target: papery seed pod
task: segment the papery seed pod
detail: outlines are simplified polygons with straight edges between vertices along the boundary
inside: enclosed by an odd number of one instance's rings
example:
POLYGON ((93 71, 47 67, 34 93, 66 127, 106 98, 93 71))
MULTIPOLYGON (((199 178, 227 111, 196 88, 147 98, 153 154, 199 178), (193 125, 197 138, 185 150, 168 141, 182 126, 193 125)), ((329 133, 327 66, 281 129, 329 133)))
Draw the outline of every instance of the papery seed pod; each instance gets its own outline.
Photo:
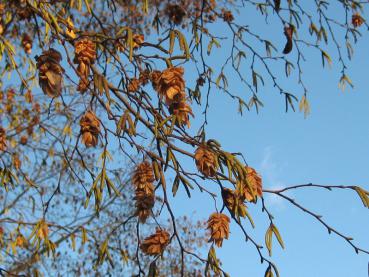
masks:
POLYGON ((177 103, 172 103, 169 108, 170 113, 176 116, 176 119, 180 126, 185 125, 187 125, 188 128, 190 128, 190 124, 189 117, 190 114, 193 118, 194 116, 190 105, 184 101, 182 101, 177 103))
POLYGON ((44 51, 40 56, 36 56, 37 65, 36 65, 39 71, 39 83, 42 89, 45 94, 51 97, 56 97, 61 94, 62 86, 62 74, 64 73, 64 69, 60 66, 60 62, 62 58, 61 54, 57 51, 51 48, 50 50, 44 51))
POLYGON ((33 108, 33 109, 36 113, 40 113, 41 109, 41 107, 39 103, 34 103, 33 108))
POLYGON ((89 74, 90 74, 90 66, 95 62, 97 54, 96 53, 96 45, 93 41, 88 38, 84 38, 77 40, 74 46, 75 46, 75 55, 74 60, 73 60, 75 64, 78 64, 77 71, 78 72, 81 79, 81 81, 79 87, 80 91, 84 92, 86 87, 87 87, 89 74))
POLYGON ((167 4, 167 5, 165 8, 165 13, 168 18, 168 20, 176 25, 180 25, 182 23, 183 19, 186 14, 186 11, 180 5, 174 4, 167 4))
POLYGON ((89 86, 89 81, 83 78, 81 78, 78 84, 77 91, 78 91, 83 94, 83 93, 87 91, 89 86))
POLYGON ((32 103, 33 101, 33 95, 31 90, 27 90, 25 94, 24 95, 25 99, 27 103, 32 103))
POLYGON ((231 11, 227 10, 223 10, 222 12, 222 16, 224 21, 229 23, 233 21, 234 19, 234 17, 231 11))
POLYGON ((198 147, 196 151, 195 152, 195 160, 197 168, 201 173, 207 177, 214 177, 216 174, 218 167, 219 167, 216 154, 207 147, 203 145, 199 147, 198 147))
POLYGON ((144 240, 141 244, 140 249, 141 247, 142 252, 148 255, 158 255, 162 253, 169 242, 170 236, 168 232, 159 228, 156 228, 156 233, 144 239, 144 240))
POLYGON ((14 89, 8 89, 7 92, 7 103, 12 103, 14 99, 16 94, 14 89))
POLYGON ((152 83, 152 86, 154 90, 159 91, 159 84, 161 73, 160 71, 156 70, 155 70, 151 72, 149 76, 152 83))
POLYGON ((134 92, 138 91, 140 87, 140 83, 139 79, 133 78, 131 80, 130 78, 127 88, 128 92, 134 92))
POLYGON ((31 38, 28 34, 24 34, 22 38, 22 46, 24 50, 27 54, 31 54, 32 52, 32 44, 33 42, 31 38))
POLYGON ((207 222, 208 225, 206 229, 210 229, 211 235, 209 242, 215 241, 213 242, 219 247, 223 246, 222 245, 223 239, 228 239, 229 237, 229 225, 230 221, 229 217, 224 214, 220 213, 213 213, 209 218, 207 222))
POLYGON ((7 149, 6 134, 6 130, 2 127, 0 127, 0 151, 5 151, 7 149))
POLYGON ((132 38, 133 42, 133 49, 136 49, 141 47, 141 46, 144 42, 144 35, 142 34, 134 34, 132 38))
POLYGON ((75 45, 75 57, 74 59, 76 63, 78 63, 82 61, 88 64, 92 64, 95 62, 96 58, 96 45, 91 39, 87 38, 83 38, 76 41, 75 45))
POLYGON ((4 14, 5 10, 5 6, 6 8, 5 4, 2 4, 1 2, 0 7, 0 16, 4 14))
POLYGON ((26 145, 28 142, 28 137, 24 135, 22 136, 21 137, 19 143, 22 145, 26 145))
POLYGON ((12 158, 12 162, 15 169, 19 170, 21 166, 21 162, 18 155, 17 154, 13 154, 12 158))
POLYGON ((139 78, 140 85, 141 83, 144 87, 149 81, 150 79, 150 72, 147 70, 142 70, 144 71, 140 71, 139 78))
MULTIPOLYGON (((161 98, 165 98, 165 103, 169 106, 173 103, 177 103, 183 101, 185 98, 185 82, 183 78, 184 70, 182 67, 170 67, 162 72, 158 80, 154 80, 157 82, 154 87, 158 92, 161 98)), ((154 86, 154 81, 153 84, 154 86)))
POLYGON ((249 187, 245 186, 244 185, 243 195, 244 199, 248 201, 256 201, 257 197, 261 197, 262 195, 262 180, 261 176, 257 173, 255 169, 252 168, 247 166, 246 169, 246 177, 247 185, 251 187, 253 191, 250 191, 249 187))
POLYGON ((150 162, 146 161, 143 162, 137 165, 133 174, 132 179, 132 183, 136 189, 139 188, 144 188, 155 181, 155 178, 153 168, 150 162))
POLYGON ((224 205, 228 208, 229 212, 234 216, 246 217, 246 206, 244 202, 243 198, 239 193, 227 188, 223 188, 221 193, 224 205))
POLYGON ((20 20, 29 20, 31 18, 32 14, 32 12, 28 9, 20 9, 17 11, 17 15, 18 15, 20 20))
POLYGON ((135 195, 134 200, 137 202, 135 203, 136 209, 136 214, 139 218, 143 224, 151 214, 151 209, 153 208, 155 201, 155 194, 153 182, 155 181, 154 171, 152 165, 147 160, 137 165, 133 174, 132 179, 132 183, 135 188, 135 195))
POLYGON ((16 246, 18 247, 23 248, 27 245, 27 241, 26 239, 23 235, 19 233, 16 238, 15 243, 16 246))
POLYGON ((27 126, 27 129, 26 130, 29 137, 30 135, 30 138, 33 134, 34 130, 33 125, 31 125, 27 126))
POLYGON ((365 21, 364 18, 358 13, 356 13, 352 15, 352 25, 356 28, 361 26, 365 21))
POLYGON ((148 183, 144 188, 136 188, 135 191, 135 198, 134 196, 136 210, 136 214, 138 217, 141 223, 145 223, 147 219, 151 214, 152 213, 151 211, 154 206, 155 202, 155 194, 154 187, 152 183, 148 183))
POLYGON ((87 111, 82 117, 80 121, 80 125, 81 129, 80 131, 82 135, 82 140, 86 147, 95 147, 98 143, 98 136, 100 132, 100 123, 98 119, 95 114, 91 111, 87 111))
POLYGON ((44 221, 43 220, 40 224, 39 228, 37 232, 37 236, 41 239, 43 239, 47 238, 49 233, 49 229, 47 223, 44 221))

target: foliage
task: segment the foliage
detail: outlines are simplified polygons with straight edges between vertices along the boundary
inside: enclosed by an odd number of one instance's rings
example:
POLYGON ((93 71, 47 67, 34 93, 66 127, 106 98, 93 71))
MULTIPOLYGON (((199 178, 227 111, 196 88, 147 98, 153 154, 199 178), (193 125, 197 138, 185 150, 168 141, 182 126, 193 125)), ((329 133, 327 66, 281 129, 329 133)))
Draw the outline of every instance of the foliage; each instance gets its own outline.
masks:
POLYGON ((244 160, 243 154, 226 151, 216 139, 206 137, 210 100, 214 91, 221 91, 237 103, 240 113, 254 109, 258 112, 263 106, 263 87, 272 85, 284 100, 286 112, 298 106, 306 117, 310 114, 309 91, 304 79, 303 68, 309 52, 317 55, 324 65, 333 65, 336 59, 341 72, 339 83, 341 88, 354 85, 347 73, 347 63, 353 55, 353 45, 367 26, 363 13, 366 3, 351 0, 315 1, 184 0, 180 1, 82 0, 2 0, 0 6, 0 68, 1 80, 0 179, 3 207, 0 213, 0 244, 2 248, 2 271, 14 274, 67 274, 101 275, 125 273, 154 276, 195 276, 228 275, 216 255, 216 250, 230 235, 230 225, 241 229, 245 237, 255 248, 266 269, 265 276, 278 276, 278 269, 271 259, 274 237, 283 249, 284 243, 273 216, 267 208, 263 195, 269 193, 285 199, 298 209, 313 217, 330 232, 342 238, 357 252, 369 253, 354 243, 352 239, 327 224, 323 219, 288 196, 287 191, 306 187, 350 190, 357 193, 365 207, 369 208, 369 192, 357 186, 332 186, 305 184, 274 190, 262 189, 262 176, 244 160), (206 224, 190 220, 189 216, 177 217, 173 204, 180 193, 190 197, 195 193, 203 193, 214 200, 216 209, 206 224), (247 207, 258 202, 270 223, 265 235, 265 248, 248 234, 243 218, 255 225, 247 207), (291 92, 285 87, 285 83, 296 80, 302 91, 291 92), (327 43, 333 44, 336 53, 327 53, 327 43), (203 247, 209 248, 206 257, 201 256, 203 247), (254 14, 244 23, 244 13, 254 14), (219 187, 215 195, 207 186, 219 187), (283 68, 284 74, 280 74, 276 68, 283 68), (236 90, 230 80, 237 83, 236 90))

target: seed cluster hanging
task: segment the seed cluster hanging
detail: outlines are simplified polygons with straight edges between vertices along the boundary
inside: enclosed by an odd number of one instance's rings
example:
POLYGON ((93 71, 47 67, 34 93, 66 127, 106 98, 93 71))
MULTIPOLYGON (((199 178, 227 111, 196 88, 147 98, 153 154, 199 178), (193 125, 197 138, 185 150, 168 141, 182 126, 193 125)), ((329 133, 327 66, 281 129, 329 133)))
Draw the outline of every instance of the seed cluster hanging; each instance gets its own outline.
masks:
POLYGON ((168 232, 162 229, 158 228, 156 228, 156 233, 149 236, 149 237, 145 238, 140 247, 143 253, 147 254, 148 255, 158 255, 162 253, 169 242, 170 236, 168 232))
POLYGON ((210 240, 208 241, 212 242, 213 241, 218 247, 222 247, 223 239, 228 239, 229 237, 229 226, 230 220, 228 216, 222 213, 213 213, 209 218, 207 222, 208 224, 207 229, 210 229, 211 235, 210 240))
POLYGON ((100 131, 100 124, 99 120, 96 116, 92 111, 87 111, 82 117, 80 120, 80 125, 81 129, 80 131, 82 136, 82 140, 86 147, 95 147, 98 143, 98 138, 100 131))
POLYGON ((87 90, 89 83, 88 77, 89 77, 91 65, 95 62, 96 58, 96 44, 89 38, 83 38, 78 40, 75 44, 75 51, 74 64, 78 64, 77 71, 79 75, 80 79, 79 84, 77 90, 83 93, 87 90))
POLYGON ((36 65, 39 72, 39 83, 44 93, 50 97, 56 97, 60 95, 62 90, 62 82, 63 78, 62 75, 64 71, 60 64, 62 57, 60 53, 56 50, 52 48, 48 50, 43 52, 40 56, 36 56, 36 65))
POLYGON ((136 214, 141 222, 144 223, 151 214, 151 209, 153 208, 155 201, 155 194, 154 187, 153 183, 155 180, 154 174, 152 166, 148 161, 144 161, 137 166, 133 174, 132 178, 132 182, 134 186, 135 190, 135 195, 134 200, 137 202, 135 203, 136 209, 136 214))

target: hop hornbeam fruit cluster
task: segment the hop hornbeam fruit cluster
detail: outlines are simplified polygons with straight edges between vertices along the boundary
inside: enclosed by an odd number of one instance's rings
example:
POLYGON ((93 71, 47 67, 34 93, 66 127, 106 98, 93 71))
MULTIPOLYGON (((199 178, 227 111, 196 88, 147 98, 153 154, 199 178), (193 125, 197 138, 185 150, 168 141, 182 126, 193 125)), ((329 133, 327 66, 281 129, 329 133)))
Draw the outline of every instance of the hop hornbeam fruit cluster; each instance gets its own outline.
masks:
POLYGON ((132 78, 129 82, 128 87, 127 85, 128 92, 135 92, 139 90, 141 84, 140 80, 136 78, 132 78))
POLYGON ((75 51, 74 64, 78 64, 77 71, 80 77, 80 81, 77 90, 83 93, 87 90, 89 83, 88 77, 89 77, 91 65, 95 62, 96 58, 96 45, 93 41, 88 38, 82 38, 75 43, 75 51))
POLYGON ((15 169, 19 170, 21 166, 21 160, 20 160, 18 155, 15 152, 12 156, 12 162, 14 166, 15 169))
POLYGON ((91 111, 87 111, 82 117, 80 120, 80 125, 81 129, 80 131, 82 135, 82 140, 86 147, 95 147, 98 143, 98 136, 100 132, 100 123, 98 119, 95 114, 91 111))
POLYGON ((183 19, 186 14, 186 12, 182 6, 175 4, 167 4, 167 5, 164 12, 168 18, 168 20, 176 25, 180 25, 182 23, 183 19))
POLYGON ((142 223, 146 222, 146 220, 151 214, 151 209, 153 208, 155 201, 155 192, 153 183, 155 180, 155 178, 152 166, 148 161, 144 161, 137 166, 133 174, 132 180, 135 190, 135 195, 134 200, 137 202, 135 203, 136 209, 136 214, 142 223))
POLYGON ((24 248, 27 244, 28 243, 25 237, 20 233, 19 233, 16 238, 15 243, 16 246, 20 248, 24 248))
POLYGON ((141 46, 144 42, 144 35, 142 34, 134 34, 132 38, 133 44, 133 49, 136 49, 141 47, 141 46))
POLYGON ((39 229, 37 231, 37 235, 40 239, 44 239, 48 238, 49 230, 47 223, 44 221, 42 221, 39 226, 39 229))
POLYGON ((156 233, 144 239, 144 241, 142 242, 140 247, 143 252, 144 253, 148 255, 158 255, 162 253, 169 242, 170 236, 168 232, 159 228, 156 228, 156 233))
POLYGON ((234 17, 231 11, 227 10, 223 10, 222 12, 222 16, 224 21, 229 23, 233 21, 234 19, 234 17))
POLYGON ((358 13, 356 13, 352 15, 352 25, 356 28, 361 26, 365 21, 364 18, 358 13))
POLYGON ((171 67, 166 69, 158 75, 154 76, 155 80, 155 84, 157 84, 156 88, 161 98, 165 98, 165 103, 169 106, 174 103, 178 103, 186 97, 185 90, 185 82, 183 76, 185 70, 181 67, 171 67))
POLYGON ((57 51, 51 48, 49 50, 42 52, 41 56, 36 56, 36 65, 39 71, 39 83, 44 93, 50 97, 56 97, 61 94, 62 86, 62 78, 63 80, 62 74, 64 73, 64 69, 61 67, 60 62, 62 58, 61 54, 57 51))
POLYGON ((31 38, 28 34, 24 34, 22 38, 22 46, 24 50, 27 54, 31 54, 32 52, 32 46, 33 42, 31 38))
POLYGON ((246 171, 246 180, 249 186, 244 185, 243 194, 244 199, 248 201, 256 201, 257 196, 261 197, 262 195, 262 179, 260 175, 251 167, 247 166, 245 167, 246 171), (252 190, 251 192, 249 187, 251 187, 253 191, 252 190))
POLYGON ((6 132, 4 128, 0 127, 0 151, 5 151, 7 147, 6 138, 6 132))
POLYGON ((209 229, 211 233, 211 236, 209 242, 214 242, 218 247, 222 247, 223 239, 228 239, 229 237, 229 226, 230 220, 228 216, 224 214, 220 213, 213 213, 209 218, 207 222, 208 224, 207 229, 209 229))
POLYGON ((238 191, 234 191, 230 189, 226 188, 222 189, 222 197, 224 205, 227 207, 232 216, 241 217, 245 217, 247 213, 246 210, 246 206, 244 202, 246 200, 239 193, 238 191))
POLYGON ((195 161, 197 168, 204 176, 209 177, 214 177, 216 174, 217 170, 219 166, 218 163, 217 155, 206 146, 204 145, 200 145, 195 152, 195 161))
MULTIPOLYGON (((136 50, 140 48, 144 42, 145 37, 144 36, 143 34, 133 34, 132 39, 132 46, 133 50, 136 50)), ((119 40, 118 39, 115 43, 115 49, 120 52, 123 52, 127 50, 126 44, 128 40, 128 34, 127 34, 122 42, 119 40)))
POLYGON ((168 107, 171 114, 176 116, 176 120, 178 121, 179 125, 186 125, 190 127, 189 115, 193 116, 192 110, 190 106, 186 101, 185 82, 183 76, 185 70, 181 67, 170 67, 161 72, 159 71, 153 71, 150 76, 154 89, 158 92, 161 99, 165 98, 165 102, 168 107))

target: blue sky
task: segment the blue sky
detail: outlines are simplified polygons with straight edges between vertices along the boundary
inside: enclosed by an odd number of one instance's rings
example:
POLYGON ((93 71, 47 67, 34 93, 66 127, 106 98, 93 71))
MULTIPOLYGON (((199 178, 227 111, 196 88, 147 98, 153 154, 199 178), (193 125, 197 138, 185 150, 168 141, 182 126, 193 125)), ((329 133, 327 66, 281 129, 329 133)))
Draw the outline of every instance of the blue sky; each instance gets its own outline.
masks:
MULTIPOLYGON (((369 57, 367 50, 369 39, 366 33, 355 47, 355 53, 347 72, 354 82, 355 89, 347 88, 344 93, 337 87, 340 76, 334 49, 330 46, 324 47, 332 53, 333 67, 322 69, 320 53, 306 51, 310 61, 304 63, 304 78, 309 90, 309 99, 312 111, 305 120, 302 113, 284 112, 284 99, 269 85, 260 89, 259 93, 265 106, 258 115, 254 111, 246 112, 242 118, 237 112, 237 104, 216 89, 211 92, 209 124, 207 128, 207 138, 216 138, 225 150, 233 152, 241 151, 246 157, 247 162, 261 173, 265 188, 272 189, 311 182, 323 185, 360 185, 369 191, 369 105, 367 68, 369 68, 369 57)), ((283 199, 265 194, 266 203, 275 217, 275 222, 285 242, 286 249, 282 251, 274 239, 272 260, 278 264, 281 275, 286 277, 293 276, 335 276, 368 276, 368 255, 362 254, 357 255, 347 242, 333 234, 329 236, 326 229, 312 217, 299 211, 283 199)), ((309 188, 291 191, 288 195, 312 211, 322 215, 326 222, 344 234, 353 237, 355 242, 365 249, 369 249, 369 214, 355 193, 348 191, 330 191, 309 188)), ((216 254, 222 259, 224 269, 232 276, 263 276, 267 265, 261 265, 256 251, 252 244, 246 243, 236 225, 231 224, 231 237, 216 254)), ((195 193, 190 200, 177 195, 176 212, 181 215, 194 210, 199 218, 207 218, 214 209, 213 204, 205 194, 195 193)), ((254 230, 245 222, 248 231, 260 243, 264 243, 264 235, 268 225, 266 215, 262 214, 260 204, 248 206, 257 226, 254 230)), ((265 31, 273 42, 277 41, 278 49, 283 49, 284 37, 262 26, 260 31, 265 31)), ((296 76, 289 79, 282 79, 283 85, 295 92, 301 91, 297 85, 296 76)), ((239 85, 238 79, 229 79, 230 87, 238 89, 239 85)), ((225 56, 226 51, 221 49, 215 54, 216 58, 225 56)), ((195 131, 201 116, 191 122, 195 131)), ((206 187, 215 192, 219 189, 206 182, 206 187)), ((211 61, 216 65, 220 59, 211 61)), ((223 48, 227 49, 227 44, 222 44, 223 48)), ((284 75, 283 69, 279 75, 284 75)))

